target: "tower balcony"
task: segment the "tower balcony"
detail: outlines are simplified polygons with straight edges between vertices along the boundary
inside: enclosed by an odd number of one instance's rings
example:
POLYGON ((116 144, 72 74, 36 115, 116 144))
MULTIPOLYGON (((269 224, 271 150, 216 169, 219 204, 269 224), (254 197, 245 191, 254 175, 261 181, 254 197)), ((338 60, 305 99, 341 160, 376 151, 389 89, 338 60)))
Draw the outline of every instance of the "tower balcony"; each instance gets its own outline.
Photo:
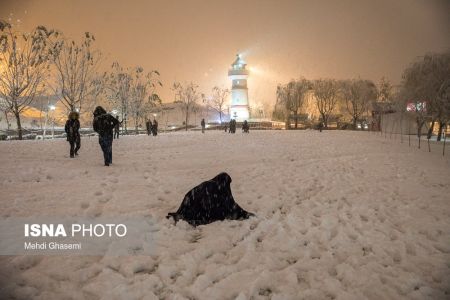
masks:
POLYGON ((247 84, 233 84, 232 87, 233 90, 238 89, 246 89, 244 90, 248 89, 247 84))
POLYGON ((229 69, 228 74, 228 76, 248 76, 249 74, 249 70, 243 69, 229 69))

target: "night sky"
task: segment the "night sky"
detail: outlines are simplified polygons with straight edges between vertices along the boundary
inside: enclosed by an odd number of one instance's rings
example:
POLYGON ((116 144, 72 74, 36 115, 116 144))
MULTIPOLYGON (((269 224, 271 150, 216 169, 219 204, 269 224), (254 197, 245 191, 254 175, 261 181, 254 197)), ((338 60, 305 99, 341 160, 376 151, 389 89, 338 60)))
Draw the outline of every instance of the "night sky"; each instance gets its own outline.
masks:
POLYGON ((97 46, 105 55, 104 64, 109 66, 113 60, 125 66, 141 65, 146 69, 156 69, 161 72, 164 88, 160 92, 164 102, 173 101, 173 94, 170 89, 173 81, 193 81, 199 84, 201 91, 207 94, 214 85, 230 87, 226 71, 239 50, 249 65, 254 68, 249 81, 249 95, 251 105, 257 102, 274 104, 276 85, 301 76, 311 79, 320 77, 345 78, 364 77, 378 82, 381 76, 385 76, 395 84, 400 83, 402 70, 415 58, 428 52, 440 52, 450 49, 450 1, 377 0, 333 1, 236 1, 232 0, 188 1, 158 1, 78 0, 74 1, 54 0, 24 1, 20 0, 0 1, 0 18, 16 22, 20 20, 22 29, 28 30, 37 25, 43 25, 63 31, 68 37, 79 38, 86 31, 93 32, 97 39, 97 46))

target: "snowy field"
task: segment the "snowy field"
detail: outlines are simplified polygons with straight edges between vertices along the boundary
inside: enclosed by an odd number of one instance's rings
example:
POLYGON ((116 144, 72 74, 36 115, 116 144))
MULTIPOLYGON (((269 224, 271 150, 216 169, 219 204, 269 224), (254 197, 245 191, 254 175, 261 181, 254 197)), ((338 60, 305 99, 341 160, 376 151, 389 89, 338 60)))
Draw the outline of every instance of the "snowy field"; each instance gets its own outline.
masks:
POLYGON ((1 299, 300 299, 450 299, 450 161, 437 152, 429 153, 366 132, 254 131, 248 135, 209 131, 203 135, 198 132, 162 134, 157 137, 138 136, 122 137, 113 144, 113 166, 104 167, 97 138, 83 139, 79 158, 68 159, 68 144, 64 140, 11 142, 0 142, 0 203, 2 216, 146 216, 153 219, 157 225, 155 250, 152 256, 109 257, 87 256, 30 256, 0 257, 1 299), (228 172, 233 180, 231 186, 236 202, 258 216, 244 221, 224 221, 194 228, 182 221, 176 225, 165 217, 168 212, 177 210, 185 193, 200 182, 210 179, 222 171, 228 172))

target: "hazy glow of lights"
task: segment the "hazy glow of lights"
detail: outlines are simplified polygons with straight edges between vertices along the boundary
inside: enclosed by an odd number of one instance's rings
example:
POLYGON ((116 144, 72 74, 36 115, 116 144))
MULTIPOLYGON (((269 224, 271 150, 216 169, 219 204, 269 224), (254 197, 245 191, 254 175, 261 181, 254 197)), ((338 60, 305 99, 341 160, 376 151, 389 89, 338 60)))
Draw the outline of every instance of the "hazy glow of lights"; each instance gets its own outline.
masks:
POLYGON ((253 76, 254 75, 262 75, 266 74, 263 69, 257 66, 250 66, 249 69, 253 76))
POLYGON ((50 105, 49 108, 51 110, 55 110, 56 108, 56 106, 54 105, 50 105))

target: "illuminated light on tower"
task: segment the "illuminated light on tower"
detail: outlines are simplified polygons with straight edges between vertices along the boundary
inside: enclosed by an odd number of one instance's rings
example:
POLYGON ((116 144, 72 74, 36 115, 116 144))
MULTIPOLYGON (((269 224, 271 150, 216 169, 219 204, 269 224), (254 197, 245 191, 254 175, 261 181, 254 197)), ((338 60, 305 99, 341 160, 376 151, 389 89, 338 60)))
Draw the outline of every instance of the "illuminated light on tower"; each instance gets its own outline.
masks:
POLYGON ((249 72, 246 68, 246 62, 241 58, 240 54, 237 54, 236 58, 228 72, 228 76, 232 81, 231 97, 230 114, 230 119, 234 119, 237 121, 241 122, 249 119, 249 107, 248 96, 247 79, 249 75, 249 72))

